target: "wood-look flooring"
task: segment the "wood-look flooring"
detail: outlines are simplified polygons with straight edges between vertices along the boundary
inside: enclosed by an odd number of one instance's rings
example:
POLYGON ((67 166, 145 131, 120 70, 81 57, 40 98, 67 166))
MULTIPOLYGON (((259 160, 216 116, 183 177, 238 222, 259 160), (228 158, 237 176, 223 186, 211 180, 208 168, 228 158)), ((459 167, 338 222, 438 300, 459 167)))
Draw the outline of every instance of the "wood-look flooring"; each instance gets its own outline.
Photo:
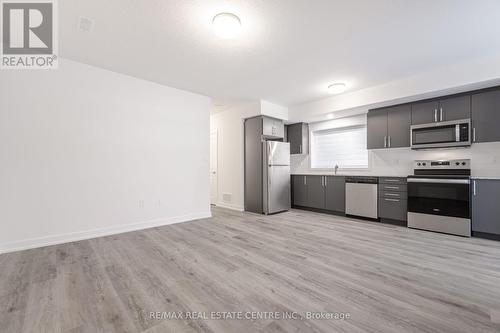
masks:
POLYGON ((470 239, 297 210, 272 216, 264 216, 213 208, 213 218, 123 234, 20 252, 0 255, 0 332, 239 332, 488 332, 500 332, 500 242, 478 239, 470 239), (279 312, 294 311, 302 315, 308 312, 349 313, 351 318, 344 320, 188 320, 151 319, 149 312, 174 312, 251 311, 279 312))

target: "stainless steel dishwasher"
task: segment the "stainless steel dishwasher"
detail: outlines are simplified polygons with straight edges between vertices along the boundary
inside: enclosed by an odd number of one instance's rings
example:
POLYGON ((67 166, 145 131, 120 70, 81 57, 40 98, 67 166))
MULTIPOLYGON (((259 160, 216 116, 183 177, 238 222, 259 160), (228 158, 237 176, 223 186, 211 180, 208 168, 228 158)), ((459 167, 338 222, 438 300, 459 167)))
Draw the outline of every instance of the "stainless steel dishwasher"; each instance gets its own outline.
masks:
POLYGON ((345 209, 347 215, 350 215, 376 219, 378 218, 378 177, 359 177, 346 177, 346 205, 345 209))

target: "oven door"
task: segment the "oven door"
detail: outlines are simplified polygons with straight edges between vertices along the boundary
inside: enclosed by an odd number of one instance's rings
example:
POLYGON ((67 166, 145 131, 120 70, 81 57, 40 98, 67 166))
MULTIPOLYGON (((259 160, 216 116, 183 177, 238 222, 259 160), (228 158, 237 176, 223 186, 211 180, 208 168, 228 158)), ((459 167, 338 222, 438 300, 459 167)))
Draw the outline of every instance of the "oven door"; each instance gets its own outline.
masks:
POLYGON ((452 217, 470 219, 470 179, 466 178, 408 177, 408 212, 452 217))
POLYGON ((471 144, 470 137, 470 120, 465 120, 461 121, 455 121, 418 125, 411 126, 411 147, 414 149, 439 148, 461 146, 467 146, 471 144))

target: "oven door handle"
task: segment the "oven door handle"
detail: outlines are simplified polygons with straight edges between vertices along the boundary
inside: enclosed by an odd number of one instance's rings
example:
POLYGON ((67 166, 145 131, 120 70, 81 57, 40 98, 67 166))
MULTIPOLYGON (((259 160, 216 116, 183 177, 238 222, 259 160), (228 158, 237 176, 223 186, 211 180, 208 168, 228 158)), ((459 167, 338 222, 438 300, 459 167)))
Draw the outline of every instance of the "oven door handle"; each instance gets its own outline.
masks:
POLYGON ((423 178, 408 178, 407 182, 412 183, 429 183, 450 184, 470 184, 470 180, 468 179, 443 179, 423 178))

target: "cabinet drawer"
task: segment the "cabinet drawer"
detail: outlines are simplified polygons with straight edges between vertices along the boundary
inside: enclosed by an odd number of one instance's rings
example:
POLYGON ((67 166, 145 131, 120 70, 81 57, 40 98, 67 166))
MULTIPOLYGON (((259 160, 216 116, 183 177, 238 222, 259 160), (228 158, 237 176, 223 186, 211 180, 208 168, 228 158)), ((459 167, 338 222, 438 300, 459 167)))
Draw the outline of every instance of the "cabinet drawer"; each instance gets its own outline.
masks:
POLYGON ((384 184, 392 184, 403 185, 407 184, 407 178, 397 177, 382 177, 380 178, 379 179, 379 183, 384 184))
POLYGON ((379 198, 379 217, 382 218, 395 220, 402 221, 407 221, 407 200, 388 198, 379 198))
POLYGON ((383 191, 398 192, 407 192, 407 185, 405 184, 386 184, 382 183, 384 184, 379 184, 379 192, 383 191))
POLYGON ((379 191, 379 197, 382 198, 387 198, 400 199, 407 200, 407 192, 403 192, 385 191, 379 191))

